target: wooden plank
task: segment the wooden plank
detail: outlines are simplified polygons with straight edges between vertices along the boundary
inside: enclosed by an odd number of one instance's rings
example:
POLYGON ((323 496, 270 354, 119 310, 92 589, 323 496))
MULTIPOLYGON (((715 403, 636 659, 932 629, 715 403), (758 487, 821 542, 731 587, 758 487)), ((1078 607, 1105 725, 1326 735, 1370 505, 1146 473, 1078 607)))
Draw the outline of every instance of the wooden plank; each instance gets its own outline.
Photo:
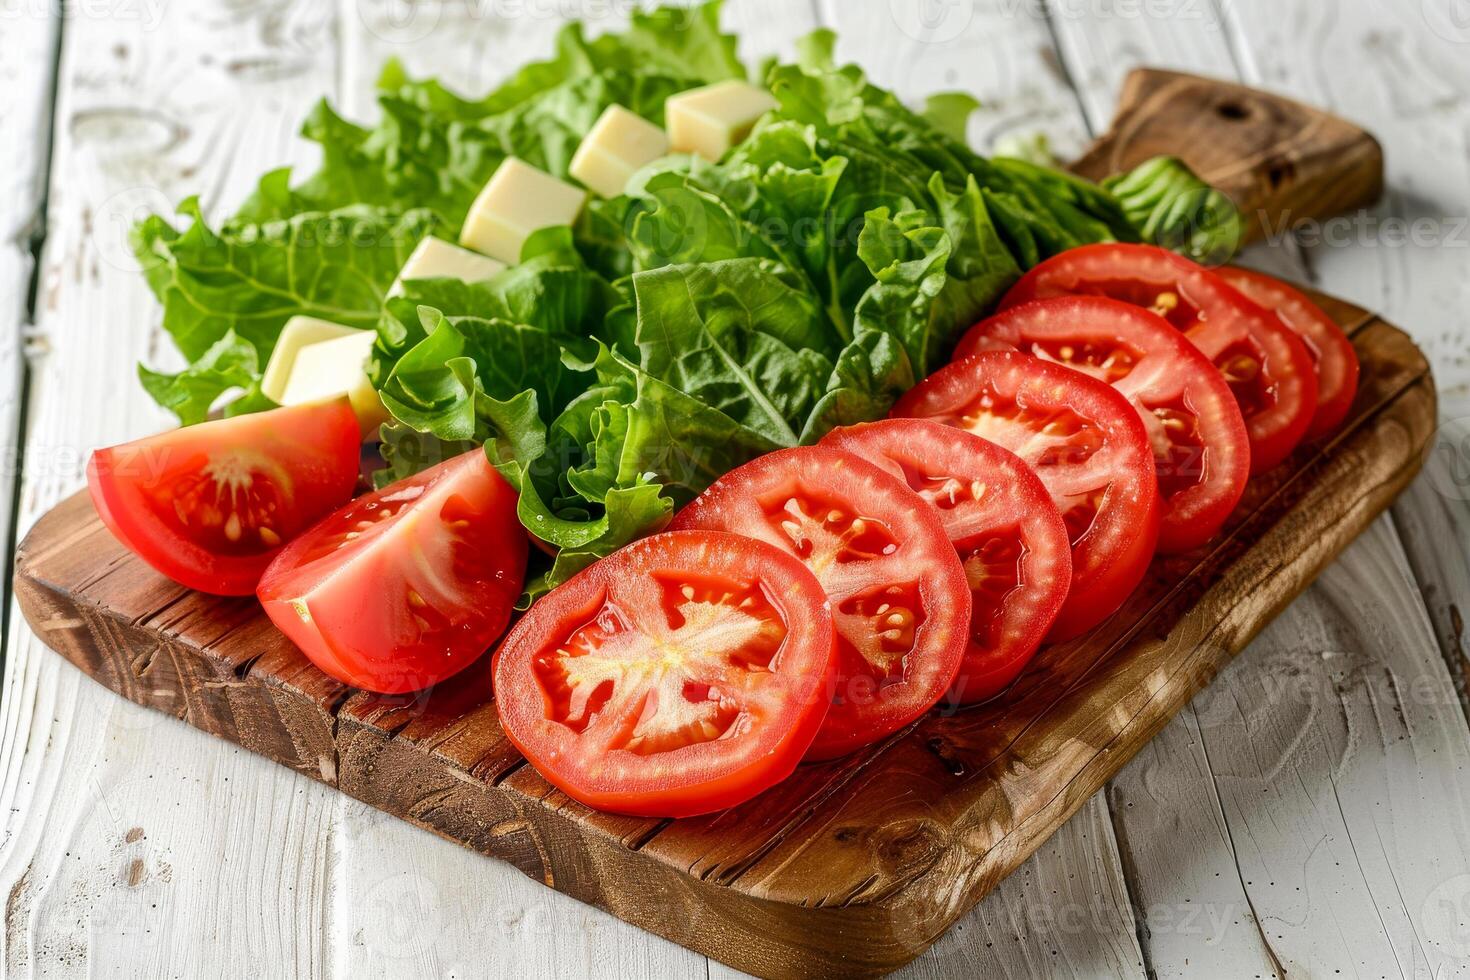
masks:
MULTIPOLYGON (((31 314, 29 299, 34 268, 34 244, 39 241, 45 185, 45 171, 51 140, 50 126, 55 72, 54 52, 60 20, 46 7, 6 18, 5 29, 0 36, 0 90, 13 94, 0 120, 0 451, 4 465, 0 469, 0 535, 8 541, 21 460, 22 397, 25 379, 23 345, 31 314)), ((8 608, 10 569, 5 569, 0 601, 8 608)))
POLYGON ((1335 107, 1374 128, 1389 148, 1389 192, 1377 207, 1346 221, 1301 233, 1317 285, 1416 326, 1416 336, 1434 365, 1442 387, 1442 429, 1423 476, 1394 511, 1444 658, 1458 682, 1463 706, 1470 710, 1465 682, 1470 633, 1466 626, 1470 576, 1470 359, 1467 355, 1463 311, 1470 300, 1470 283, 1464 274, 1470 247, 1470 218, 1464 190, 1470 178, 1470 61, 1465 56, 1470 35, 1450 4, 1408 5, 1369 0, 1337 10, 1298 0, 1280 5, 1251 0, 1233 5, 1224 24, 1237 45, 1249 51, 1243 73, 1293 95, 1335 107), (1356 66, 1351 72, 1321 70, 1345 62, 1356 66))
MULTIPOLYGON (((1264 975, 1284 969, 1316 975, 1347 968, 1320 937, 1333 934, 1330 919, 1352 924, 1353 944, 1364 949, 1367 962, 1399 970, 1390 955, 1414 952, 1386 923, 1397 916, 1423 927, 1430 918, 1418 899, 1387 896, 1383 922, 1366 915, 1364 901, 1388 891, 1382 866, 1346 887, 1318 862, 1301 868, 1302 888, 1315 896, 1316 917, 1308 925, 1295 907, 1287 910, 1262 867, 1292 867, 1303 849, 1320 840, 1320 825, 1311 822, 1315 801, 1302 796, 1275 803, 1295 820, 1277 817, 1276 822, 1298 828, 1303 837, 1277 836, 1264 848, 1241 801, 1235 808, 1220 803, 1218 753, 1207 755, 1195 716, 1177 718, 1112 784, 1110 793, 1132 885, 1145 904, 1177 902, 1184 895, 1231 925, 1216 941, 1204 945, 1176 931, 1144 931, 1149 960, 1161 976, 1214 967, 1264 975), (1255 852, 1243 863, 1232 837, 1246 840, 1255 852)), ((1183 0, 1153 8, 1162 16, 1122 22, 1094 11, 1085 20, 1059 25, 1075 73, 1099 81, 1088 107, 1100 125, 1111 115, 1106 104, 1127 71, 1139 64, 1214 72, 1225 77, 1239 77, 1342 112, 1386 139, 1392 168, 1399 147, 1379 116, 1363 115, 1359 101, 1330 102, 1316 89, 1285 84, 1256 70, 1256 45, 1228 23, 1226 13, 1256 30, 1279 31, 1295 72, 1315 78, 1346 75, 1319 44, 1320 34, 1302 23, 1301 4, 1208 7, 1183 0)), ((1463 572, 1459 554, 1444 542, 1470 540, 1464 528, 1453 527, 1454 509, 1418 505, 1428 473, 1398 503, 1394 523, 1433 546, 1416 549, 1439 565, 1439 577, 1427 581, 1454 583, 1463 572)), ((1270 664, 1273 637, 1315 637, 1339 619, 1322 616, 1324 585, 1313 588, 1225 673, 1224 679, 1256 675, 1270 664)), ((1405 603, 1384 618, 1401 632, 1392 646, 1400 674, 1437 681, 1442 676, 1415 626, 1423 611, 1412 589, 1395 593, 1405 603)), ((1249 251, 1247 263, 1299 281, 1311 279, 1317 255, 1288 236, 1249 251)), ((1355 741, 1339 748, 1361 777, 1393 771, 1401 762, 1385 749, 1355 741)), ((1416 769, 1428 783, 1455 769, 1457 755, 1430 747, 1416 754, 1416 769)), ((1386 873, 1395 878, 1413 877, 1411 860, 1395 859, 1386 873)), ((1350 626, 1366 629, 1377 624, 1342 602, 1350 626)), ((1394 848, 1415 835, 1413 829, 1381 830, 1394 848)), ((1291 704, 1267 703, 1283 726, 1294 720, 1291 704)), ((1387 525, 1374 529, 1388 553, 1399 550, 1387 525)), ((1309 766, 1299 752, 1283 751, 1280 767, 1309 766)), ((1364 829, 1350 823, 1333 829, 1347 840, 1364 829)), ((1328 287, 1346 295, 1359 296, 1344 278, 1328 287)), ((1424 324, 1427 311, 1403 312, 1388 311, 1424 324)), ((1453 584, 1438 596, 1445 607, 1453 602, 1453 584)), ((1334 261, 1362 248, 1336 249, 1329 258, 1334 261)), ((1350 563, 1368 545, 1355 545, 1346 559, 1350 563)), ((1212 691, 1200 696, 1195 706, 1221 696, 1212 691)), ((1368 839, 1363 846, 1378 850, 1378 840, 1368 839)), ((1459 595, 1470 587, 1461 577, 1459 595)))
MULTIPOLYGON (((1053 148, 1073 156, 1088 142, 1073 89, 1060 69, 1050 34, 1035 5, 988 2, 937 6, 926 21, 890 5, 825 1, 820 4, 825 24, 836 31, 838 62, 857 61, 873 80, 915 104, 934 91, 961 90, 970 93, 982 104, 969 123, 969 142, 985 153, 1006 137, 1040 129, 1053 148), (986 57, 974 57, 982 45, 986 57)), ((1100 796, 1064 825, 1046 846, 1006 880, 932 950, 906 970, 913 976, 958 977, 975 974, 1018 976, 1071 969, 1075 975, 1132 976, 1143 972, 1133 908, 1112 834, 1098 831, 1107 821, 1107 803, 1100 796), (1055 917, 1036 913, 1048 909, 1059 910, 1055 917)))
MULTIPOLYGON (((1207 865, 1194 862, 1194 848, 1174 850, 1135 882, 1144 896, 1175 893, 1168 876, 1184 875, 1243 942, 1257 944, 1286 976, 1377 975, 1449 976, 1464 965, 1463 924, 1445 923, 1434 897, 1470 881, 1470 829, 1464 773, 1470 761, 1464 720, 1444 671, 1431 671, 1433 638, 1390 523, 1379 519, 1294 606, 1296 616, 1275 623, 1113 782, 1109 796, 1128 816, 1121 824, 1143 849, 1165 836, 1181 835, 1193 845, 1203 836, 1219 835, 1237 870, 1209 881, 1207 865), (1213 814, 1213 827, 1188 825, 1199 811, 1213 814), (1178 778, 1179 766, 1200 767, 1196 781, 1178 778), (1203 788, 1204 806, 1188 797, 1203 788)), ((1205 970, 1230 963, 1218 948, 1166 933, 1151 940, 1151 955, 1205 970)))
MULTIPOLYGON (((275 975, 320 976, 326 971, 325 840, 335 802, 330 794, 300 777, 283 776, 261 760, 98 691, 36 640, 16 616, 11 626, 0 738, 0 802, 10 816, 0 853, 0 887, 6 895, 5 974, 227 975, 249 962, 275 975)), ((180 0, 169 4, 125 5, 69 12, 59 74, 56 134, 28 408, 27 464, 19 505, 23 528, 80 485, 86 452, 169 424, 140 390, 130 369, 132 362, 169 363, 157 309, 123 243, 126 227, 144 207, 166 211, 184 194, 200 190, 208 211, 218 214, 248 193, 260 172, 291 159, 296 121, 331 83, 333 13, 318 3, 294 2, 221 11, 180 0)), ((3 34, 6 70, 14 32, 32 25, 6 18, 3 34)), ((7 133, 0 154, 15 149, 7 133)))

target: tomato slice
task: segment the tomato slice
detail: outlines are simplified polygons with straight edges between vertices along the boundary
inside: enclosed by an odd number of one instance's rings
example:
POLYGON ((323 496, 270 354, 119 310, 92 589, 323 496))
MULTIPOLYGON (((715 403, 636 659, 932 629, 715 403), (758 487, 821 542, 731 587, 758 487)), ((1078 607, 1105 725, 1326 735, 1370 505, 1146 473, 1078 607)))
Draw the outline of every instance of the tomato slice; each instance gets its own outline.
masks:
POLYGON ((121 542, 159 572, 187 587, 221 595, 249 595, 284 543, 349 499, 357 485, 360 443, 350 403, 344 398, 205 422, 94 452, 86 469, 90 493, 101 519, 121 542))
POLYGON ((1130 403, 1110 386, 1072 369, 1015 352, 986 350, 940 369, 901 398, 890 413, 895 417, 928 418, 969 431, 1014 452, 1035 471, 1062 515, 1072 546, 1071 591, 1048 638, 1055 641, 1079 635, 1113 613, 1140 582, 1155 551, 1160 521, 1160 504, 1152 452, 1143 423, 1130 403))
POLYGON ((1346 417, 1355 398, 1360 368, 1355 349, 1341 327, 1305 294, 1281 281, 1261 273, 1237 267, 1224 267, 1216 270, 1226 283, 1260 306, 1270 310, 1302 339, 1314 361, 1318 388, 1316 409, 1305 435, 1308 440, 1317 439, 1333 431, 1346 417))
POLYGON ((959 342, 956 359, 986 349, 1013 349, 1068 366, 1107 383, 1128 398, 1142 418, 1153 449, 1163 511, 1158 549, 1169 554, 1187 551, 1205 543, 1219 530, 1242 496, 1250 474, 1249 448, 1245 423, 1230 390, 1212 364, 1177 331, 1148 310, 1103 297, 1079 296, 1036 301, 1011 308, 977 325, 959 342))
POLYGON ((942 698, 957 675, 966 646, 971 602, 963 568, 936 514, 906 483, 861 458, 828 447, 805 447, 773 452, 729 472, 675 516, 672 528, 731 531, 775 545, 805 562, 826 592, 837 631, 838 671, 830 711, 807 756, 811 759, 835 758, 887 736, 917 719, 942 698))
POLYGON ((1285 460, 1304 436, 1315 412, 1318 388, 1309 351, 1296 334, 1275 317, 1227 285, 1218 275, 1178 254, 1150 245, 1105 243, 1068 250, 1036 266, 1015 285, 1001 303, 1002 310, 1037 299, 1078 294, 1107 296, 1153 310, 1179 329, 1218 367, 1239 403, 1249 435, 1252 474, 1267 471, 1285 460))
POLYGON ((834 630, 822 588, 802 563, 775 547, 730 534, 688 531, 655 534, 606 557, 540 599, 512 630, 496 653, 494 672, 498 710, 505 733, 538 771, 567 795, 594 808, 642 816, 679 817, 717 811, 742 802, 787 777, 802 759, 823 721, 834 664, 834 630))
POLYGON ((422 689, 450 677, 478 659, 503 632, 524 582, 528 545, 516 513, 516 493, 478 448, 351 502, 287 546, 265 572, 257 593, 270 619, 323 671, 348 685, 380 693, 400 693, 422 689))
POLYGON ((954 703, 972 703, 992 697, 1009 685, 1033 656, 1061 610, 1071 579, 1070 545, 1062 518, 1038 477, 1014 454, 988 441, 927 420, 893 419, 833 430, 820 443, 862 457, 902 479, 933 508, 960 557, 972 598, 970 633, 960 670, 950 690, 954 703))

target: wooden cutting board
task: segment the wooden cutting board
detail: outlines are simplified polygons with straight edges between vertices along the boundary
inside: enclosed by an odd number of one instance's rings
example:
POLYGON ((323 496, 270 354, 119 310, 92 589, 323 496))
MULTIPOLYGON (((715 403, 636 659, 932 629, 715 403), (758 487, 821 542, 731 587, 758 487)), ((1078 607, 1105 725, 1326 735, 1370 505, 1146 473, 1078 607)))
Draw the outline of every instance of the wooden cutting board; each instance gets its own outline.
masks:
MULTIPOLYGON (((36 634, 89 675, 123 696, 244 746, 405 820, 513 865, 550 886, 732 966, 765 976, 859 976, 886 973, 918 955, 1054 832, 1389 504, 1417 471, 1435 424, 1435 393, 1426 361, 1404 333, 1365 310, 1322 296, 1322 303, 1352 336, 1364 369, 1351 420, 1331 439, 1301 448, 1289 463, 1255 480, 1224 536, 1197 554, 1162 560, 1122 612, 1087 637, 1044 650, 1005 696, 947 717, 937 714, 849 759, 805 767, 765 795, 723 814, 672 822, 593 813, 552 788, 515 752, 498 725, 486 662, 430 693, 390 698, 347 689, 316 670, 263 616, 253 600, 212 597, 179 588, 130 555, 103 527, 84 493, 69 499, 36 524, 17 554, 16 594, 36 634)), ((1148 70, 1131 77, 1115 129, 1077 165, 1093 177, 1173 149, 1249 210, 1258 229, 1372 200, 1381 189, 1382 157, 1371 138, 1340 120, 1247 88, 1148 70)))

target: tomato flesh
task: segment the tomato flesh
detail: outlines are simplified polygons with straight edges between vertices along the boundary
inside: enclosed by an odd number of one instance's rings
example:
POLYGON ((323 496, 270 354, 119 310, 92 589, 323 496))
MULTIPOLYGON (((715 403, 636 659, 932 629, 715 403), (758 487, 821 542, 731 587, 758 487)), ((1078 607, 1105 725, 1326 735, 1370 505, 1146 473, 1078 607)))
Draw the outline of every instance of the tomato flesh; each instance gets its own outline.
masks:
POLYGON ((971 600, 962 565, 934 511, 902 481, 862 458, 827 447, 808 447, 772 452, 726 474, 675 516, 672 528, 730 531, 770 543, 799 559, 810 568, 829 599, 837 632, 838 672, 829 713, 807 756, 824 760, 844 755, 901 729, 939 702, 956 678, 965 651, 971 600))
POLYGON ((1034 655, 1055 620, 1068 593, 1071 577, 1070 546, 1064 522, 1039 479, 1017 456, 993 443, 927 420, 893 419, 833 430, 820 444, 857 455, 901 478, 933 508, 960 557, 972 599, 970 631, 962 664, 950 691, 954 703, 972 703, 992 697, 1009 685, 1034 655))
POLYGON ((94 452, 86 472, 90 494, 102 520, 123 544, 161 573, 187 587, 222 595, 249 595, 266 568, 289 540, 350 498, 357 484, 360 446, 351 406, 345 398, 210 421, 94 452))
POLYGON ((835 634, 822 589, 804 565, 779 549, 731 534, 687 530, 653 535, 606 557, 539 600, 509 634, 497 652, 494 668, 498 710, 506 734, 543 776, 574 799, 598 809, 643 816, 677 817, 717 811, 738 804, 790 775, 810 745, 826 714, 826 695, 834 667, 835 634))
POLYGON ((1224 267, 1217 271, 1227 284, 1260 306, 1275 313, 1276 317, 1301 338, 1314 362, 1318 391, 1316 408, 1304 438, 1313 441, 1334 431, 1346 417, 1354 402, 1360 371, 1359 361, 1352 343, 1339 325, 1305 294, 1281 281, 1261 273, 1237 267, 1224 267))
POLYGON ((1155 551, 1160 521, 1160 505, 1152 451, 1142 421, 1128 401, 1109 386, 1072 369, 1012 351, 983 351, 940 369, 901 398, 890 414, 896 418, 927 418, 971 432, 1013 452, 1035 471, 1061 514, 1072 548, 1072 588, 1048 637, 1055 642, 1081 634, 1115 611, 1141 580, 1155 551))
POLYGON ((1000 305, 1003 310, 1038 299, 1069 295, 1102 295, 1151 310, 1183 332, 1225 378, 1241 409, 1249 436, 1251 473, 1265 472, 1285 460, 1307 432, 1317 405, 1317 384, 1310 354, 1298 336, 1268 311, 1250 301, 1213 272, 1176 253, 1150 245, 1105 243, 1072 249, 1050 258, 1029 271, 1010 291, 1000 305))
POLYGON ((351 686, 381 693, 405 693, 436 684, 475 662, 504 631, 524 579, 528 545, 516 513, 516 493, 477 449, 349 503, 283 549, 263 576, 257 593, 270 619, 324 672, 351 686))
POLYGON ((1199 547, 1216 534, 1240 500, 1250 474, 1248 437, 1242 415, 1229 388, 1210 362, 1182 336, 1150 311, 1112 299, 1092 296, 1066 296, 1014 306, 972 328, 956 348, 956 360, 985 349, 1015 349, 1069 367, 1109 384, 1132 402, 1146 428, 1154 454, 1163 511, 1158 549, 1174 554, 1199 547))

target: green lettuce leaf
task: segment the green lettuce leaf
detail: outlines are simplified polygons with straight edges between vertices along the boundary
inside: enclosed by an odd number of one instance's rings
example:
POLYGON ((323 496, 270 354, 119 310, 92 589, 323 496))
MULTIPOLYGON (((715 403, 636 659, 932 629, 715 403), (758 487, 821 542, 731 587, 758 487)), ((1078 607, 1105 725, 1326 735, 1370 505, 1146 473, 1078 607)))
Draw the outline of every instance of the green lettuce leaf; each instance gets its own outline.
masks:
POLYGON ((310 212, 258 224, 226 223, 218 232, 209 227, 193 198, 181 205, 181 213, 193 221, 181 231, 159 216, 151 216, 134 229, 132 242, 151 288, 164 307, 163 326, 192 367, 172 376, 141 368, 146 389, 187 423, 200 420, 202 399, 236 387, 251 388, 270 355, 286 321, 294 315, 309 315, 364 329, 376 325, 386 293, 401 266, 421 238, 439 228, 436 214, 423 210, 397 214, 359 204, 331 212, 310 212), (242 342, 255 352, 253 364, 243 357, 242 342))
POLYGON ((1171 157, 1156 157, 1139 165, 1131 171, 1110 178, 1102 185, 1115 195, 1124 211, 1147 241, 1178 251, 1204 264, 1211 265, 1224 263, 1238 250, 1245 233, 1244 218, 1226 195, 1203 182, 1181 160, 1171 157))

